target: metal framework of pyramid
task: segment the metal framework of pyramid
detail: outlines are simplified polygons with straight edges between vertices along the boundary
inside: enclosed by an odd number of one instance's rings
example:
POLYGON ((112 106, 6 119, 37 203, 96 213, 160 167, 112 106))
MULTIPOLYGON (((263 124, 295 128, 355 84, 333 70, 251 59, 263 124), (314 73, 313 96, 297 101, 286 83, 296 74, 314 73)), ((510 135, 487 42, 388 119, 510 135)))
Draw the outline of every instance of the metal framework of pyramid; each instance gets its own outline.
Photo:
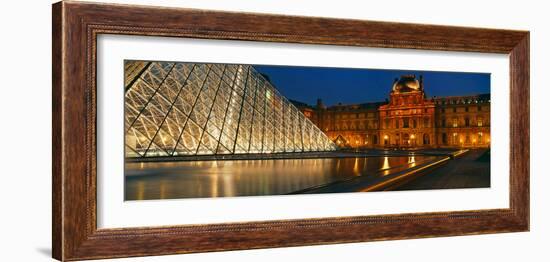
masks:
POLYGON ((185 63, 125 61, 125 132, 126 158, 147 157, 207 155, 329 151, 337 149, 334 143, 308 119, 259 73, 252 66, 244 65, 185 63))

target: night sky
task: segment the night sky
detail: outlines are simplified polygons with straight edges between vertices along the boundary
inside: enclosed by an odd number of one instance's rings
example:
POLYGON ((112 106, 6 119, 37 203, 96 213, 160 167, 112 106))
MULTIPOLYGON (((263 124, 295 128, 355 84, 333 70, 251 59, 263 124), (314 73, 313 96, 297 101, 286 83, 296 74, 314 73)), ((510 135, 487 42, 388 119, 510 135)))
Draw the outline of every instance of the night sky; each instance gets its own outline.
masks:
POLYGON ((326 106, 334 105, 340 102, 344 104, 350 104, 370 102, 383 102, 389 95, 394 79, 405 74, 415 74, 418 78, 422 73, 424 82, 424 87, 428 97, 457 96, 473 95, 484 93, 490 93, 490 73, 467 73, 424 71, 389 70, 312 67, 278 66, 254 65, 257 71, 266 75, 279 91, 288 98, 312 105, 316 104, 317 98, 321 98, 326 106))

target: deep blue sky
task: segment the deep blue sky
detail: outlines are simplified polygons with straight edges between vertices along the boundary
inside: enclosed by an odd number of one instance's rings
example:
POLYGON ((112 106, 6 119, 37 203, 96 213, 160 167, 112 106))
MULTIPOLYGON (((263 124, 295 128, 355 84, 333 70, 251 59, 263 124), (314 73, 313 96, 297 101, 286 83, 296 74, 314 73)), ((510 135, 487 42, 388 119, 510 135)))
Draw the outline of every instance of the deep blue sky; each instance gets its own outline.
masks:
POLYGON ((316 103, 317 98, 321 98, 326 106, 334 105, 340 102, 346 104, 370 102, 381 102, 388 98, 394 79, 405 74, 414 74, 418 77, 422 73, 424 81, 424 87, 428 97, 437 96, 454 96, 471 95, 490 92, 490 73, 467 73, 424 71, 390 70, 313 67, 278 66, 253 65, 259 72, 269 76, 271 81, 281 93, 288 98, 313 105, 316 103))

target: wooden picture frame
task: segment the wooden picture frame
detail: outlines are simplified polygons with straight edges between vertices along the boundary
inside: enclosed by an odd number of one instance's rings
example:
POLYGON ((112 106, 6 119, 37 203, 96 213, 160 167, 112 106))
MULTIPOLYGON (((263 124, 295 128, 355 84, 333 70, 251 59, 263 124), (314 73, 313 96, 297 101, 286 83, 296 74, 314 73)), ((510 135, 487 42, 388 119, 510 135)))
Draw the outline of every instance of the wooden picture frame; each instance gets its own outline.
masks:
POLYGON ((74 2, 60 2, 53 5, 53 44, 52 48, 53 76, 53 138, 53 183, 52 187, 53 215, 53 257, 62 261, 75 260, 188 253, 199 252, 370 241, 525 231, 529 229, 529 32, 491 29, 304 17, 211 11, 187 9, 74 2), (96 173, 96 43, 98 34, 161 36, 353 46, 475 52, 509 54, 510 61, 510 207, 505 209, 326 218, 286 220, 261 222, 213 224, 113 229, 98 229, 96 225, 97 196, 96 173))

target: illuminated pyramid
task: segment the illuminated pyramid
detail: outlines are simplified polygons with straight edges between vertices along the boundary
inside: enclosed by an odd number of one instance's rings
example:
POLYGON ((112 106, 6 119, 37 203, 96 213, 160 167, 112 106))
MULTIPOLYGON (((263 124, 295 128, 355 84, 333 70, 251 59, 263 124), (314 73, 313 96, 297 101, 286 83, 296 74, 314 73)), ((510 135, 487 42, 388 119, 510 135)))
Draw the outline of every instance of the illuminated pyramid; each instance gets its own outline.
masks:
POLYGON ((260 74, 252 66, 242 65, 126 61, 125 66, 125 131, 126 157, 146 157, 204 155, 329 151, 337 149, 332 141, 283 96, 260 74))

